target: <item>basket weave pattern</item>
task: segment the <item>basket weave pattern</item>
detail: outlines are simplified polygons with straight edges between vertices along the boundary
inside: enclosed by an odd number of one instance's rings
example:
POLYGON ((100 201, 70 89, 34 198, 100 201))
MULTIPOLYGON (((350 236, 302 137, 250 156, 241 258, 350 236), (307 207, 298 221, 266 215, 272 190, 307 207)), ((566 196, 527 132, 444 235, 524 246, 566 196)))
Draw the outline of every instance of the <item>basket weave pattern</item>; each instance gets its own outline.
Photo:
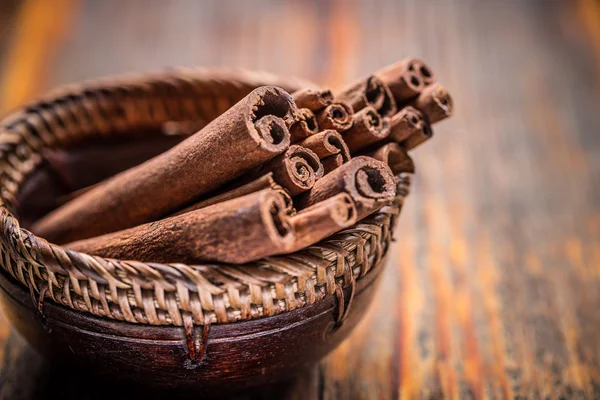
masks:
POLYGON ((337 290, 354 284, 354 280, 380 265, 392 237, 392 232, 411 178, 406 176, 406 184, 394 203, 350 228, 298 253, 270 258, 242 266, 209 264, 197 265, 147 263, 100 258, 75 252, 50 243, 21 228, 13 213, 17 210, 16 195, 21 185, 41 162, 40 152, 45 148, 61 148, 96 137, 109 137, 160 126, 169 121, 212 120, 258 86, 275 84, 291 91, 314 85, 301 80, 285 79, 262 73, 178 69, 159 74, 99 81, 63 88, 15 112, 0 123, 0 253, 2 268, 30 290, 33 300, 41 305, 45 298, 73 309, 113 319, 142 324, 183 326, 186 320, 198 325, 232 322, 270 316, 309 305, 335 294, 337 290))

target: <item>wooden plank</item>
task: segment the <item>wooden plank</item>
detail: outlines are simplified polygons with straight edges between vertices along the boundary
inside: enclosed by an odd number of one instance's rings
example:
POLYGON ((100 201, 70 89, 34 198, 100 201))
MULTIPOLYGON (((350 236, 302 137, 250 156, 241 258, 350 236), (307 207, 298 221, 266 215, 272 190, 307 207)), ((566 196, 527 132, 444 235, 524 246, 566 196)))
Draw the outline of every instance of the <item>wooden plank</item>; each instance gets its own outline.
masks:
POLYGON ((114 2, 84 1, 78 22, 70 27, 68 46, 59 46, 43 80, 34 70, 30 79, 40 88, 102 75, 181 64, 244 67, 304 76, 336 87, 405 56, 416 55, 425 58, 454 96, 458 115, 437 127, 435 139, 413 153, 418 170, 413 191, 403 212, 389 263, 373 308, 350 337, 316 369, 299 379, 283 397, 337 399, 404 398, 600 398, 600 228, 600 139, 597 134, 600 118, 598 27, 598 1, 467 2, 461 1, 396 2, 390 0, 342 2, 246 1, 167 2, 127 1, 116 11, 114 2))

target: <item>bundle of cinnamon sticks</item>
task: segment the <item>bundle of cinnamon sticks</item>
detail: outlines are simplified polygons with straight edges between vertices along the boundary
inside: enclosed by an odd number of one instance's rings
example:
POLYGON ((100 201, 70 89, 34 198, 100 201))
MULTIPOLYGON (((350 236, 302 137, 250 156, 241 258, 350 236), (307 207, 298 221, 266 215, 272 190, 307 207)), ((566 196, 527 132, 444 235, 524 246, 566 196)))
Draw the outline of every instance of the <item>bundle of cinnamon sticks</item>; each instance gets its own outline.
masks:
POLYGON ((392 202, 396 196, 405 194, 416 167, 407 152, 433 136, 431 125, 451 116, 454 104, 447 91, 438 83, 429 67, 420 59, 407 59, 382 69, 336 92, 326 89, 304 89, 290 94, 275 86, 260 86, 201 129, 162 154, 70 196, 70 200, 36 222, 31 229, 37 235, 73 250, 103 257, 169 263, 223 262, 241 264, 273 255, 298 251, 350 226, 392 202))

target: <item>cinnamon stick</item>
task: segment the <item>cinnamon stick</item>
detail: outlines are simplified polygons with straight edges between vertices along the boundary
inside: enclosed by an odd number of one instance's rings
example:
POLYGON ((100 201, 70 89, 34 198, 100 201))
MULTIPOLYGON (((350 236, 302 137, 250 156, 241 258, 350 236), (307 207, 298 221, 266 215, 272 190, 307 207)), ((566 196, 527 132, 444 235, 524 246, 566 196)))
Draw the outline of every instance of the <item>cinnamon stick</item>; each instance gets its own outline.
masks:
POLYGON ((319 157, 324 168, 324 173, 326 174, 350 160, 350 152, 342 136, 336 130, 325 130, 306 139, 299 144, 311 150, 319 157))
POLYGON ((388 143, 373 151, 365 154, 388 165, 392 172, 396 176, 402 172, 415 173, 415 166, 413 160, 408 154, 406 150, 396 143, 388 143))
POLYGON ((271 255, 285 252, 294 243, 294 234, 285 210, 285 201, 280 194, 270 189, 266 189, 261 191, 169 218, 104 235, 73 242, 64 246, 69 249, 93 255, 110 258, 127 259, 148 262, 172 263, 176 262, 189 263, 208 261, 242 264, 271 255))
POLYGON ((352 119, 354 112, 353 108, 345 102, 337 101, 317 112, 316 114, 318 125, 321 130, 328 129, 334 129, 340 132, 349 129, 352 125, 352 119))
POLYGON ((390 125, 391 127, 389 137, 392 140, 396 142, 401 142, 408 138, 412 134, 423 127, 425 121, 422 113, 413 107, 407 105, 390 119, 390 125))
POLYGON ((295 120, 295 106, 289 94, 277 87, 259 87, 200 131, 166 152, 142 164, 117 175, 56 210, 40 220, 32 227, 33 231, 51 241, 62 243, 98 235, 126 228, 157 219, 174 211, 196 198, 253 169, 285 151, 289 146, 289 127, 295 120))
POLYGON ((276 183, 272 172, 269 172, 245 184, 223 192, 196 203, 174 214, 174 216, 183 214, 188 212, 207 207, 211 205, 247 195, 253 193, 266 189, 271 189, 280 193, 286 203, 286 209, 293 209, 292 199, 282 186, 276 183))
POLYGON ((403 60, 377 71, 376 74, 389 88, 397 104, 401 104, 414 98, 422 91, 426 85, 425 81, 432 82, 435 78, 430 70, 420 59, 412 58, 403 60))
POLYGON ((364 79, 358 81, 344 89, 336 95, 337 99, 347 102, 353 109, 356 112, 368 106, 372 106, 376 110, 383 116, 392 116, 396 111, 396 103, 391 92, 389 87, 376 76, 372 75, 364 79))
POLYGON ((427 64, 425 64, 423 60, 419 59, 414 59, 413 63, 409 67, 409 69, 417 73, 420 77, 426 86, 431 84, 436 81, 436 77, 432 70, 431 70, 427 64))
POLYGON ((427 86, 419 96, 410 104, 414 107, 421 111, 428 119, 431 124, 438 122, 452 115, 454 107, 452 98, 446 89, 441 85, 435 82, 434 84, 427 86))
POLYGON ((298 209, 304 209, 341 193, 347 193, 353 199, 357 212, 357 216, 359 220, 376 211, 382 207, 391 203, 395 195, 395 184, 393 174, 387 165, 380 161, 375 160, 369 157, 359 156, 351 160, 318 180, 312 189, 299 196, 295 202, 298 209))
POLYGON ((337 154, 342 154, 345 160, 349 160, 350 157, 348 148, 341 135, 337 131, 330 129, 319 132, 318 134, 317 134, 310 137, 299 143, 301 145, 311 150, 321 159, 337 154))
POLYGON ((287 190, 291 196, 295 196, 300 193, 312 188, 317 179, 321 178, 324 174, 324 170, 318 156, 312 151, 300 145, 291 145, 288 150, 270 161, 257 171, 258 175, 267 172, 273 173, 274 181, 287 190))
POLYGON ((347 193, 340 193, 330 198, 326 199, 307 208, 290 218, 290 223, 295 235, 295 240, 288 252, 293 252, 301 250, 322 240, 357 222, 357 213, 356 208, 352 199, 347 193))
POLYGON ((327 89, 322 89, 320 90, 307 88, 295 92, 291 94, 295 102, 297 107, 301 109, 306 108, 314 112, 322 109, 326 107, 334 102, 334 98, 331 90, 327 89))
POLYGON ((349 149, 352 154, 366 147, 371 144, 385 139, 390 134, 390 128, 389 119, 381 117, 374 108, 367 106, 354 115, 353 126, 344 133, 343 137, 349 149))
POLYGON ((433 137, 433 131, 428 121, 424 120, 421 128, 413 132, 410 136, 400 143, 406 150, 410 150, 430 139, 433 137))
POLYGON ((318 132, 319 128, 316 118, 314 114, 310 109, 306 108, 300 108, 297 113, 297 121, 291 126, 290 131, 290 137, 291 143, 297 142, 318 132))

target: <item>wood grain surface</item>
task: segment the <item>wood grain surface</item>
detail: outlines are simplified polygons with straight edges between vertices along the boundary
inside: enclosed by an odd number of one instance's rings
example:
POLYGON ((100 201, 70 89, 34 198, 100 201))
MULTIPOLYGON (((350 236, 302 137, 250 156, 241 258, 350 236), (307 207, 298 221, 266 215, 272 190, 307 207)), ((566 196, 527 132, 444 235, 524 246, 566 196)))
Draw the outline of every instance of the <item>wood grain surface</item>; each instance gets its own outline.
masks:
MULTIPOLYGON (((411 54, 425 59, 455 98, 457 115, 437 128, 434 140, 413 152, 418 171, 413 190, 405 206, 383 282, 372 309, 350 337, 313 371, 293 382, 292 390, 258 393, 255 398, 339 399, 488 398, 600 399, 600 49, 600 2, 596 0, 564 1, 481 1, 453 0, 403 1, 279 1, 211 0, 203 1, 29 0, 12 7, 1 4, 0 17, 10 28, 0 41, 2 82, 0 99, 4 110, 52 86, 98 76, 182 64, 243 67, 301 76, 335 87, 411 54)), ((0 399, 39 399, 47 367, 0 318, 0 399)), ((60 394, 64 398, 94 398, 95 388, 71 383, 63 378, 62 384, 50 383, 44 396, 60 394)))

